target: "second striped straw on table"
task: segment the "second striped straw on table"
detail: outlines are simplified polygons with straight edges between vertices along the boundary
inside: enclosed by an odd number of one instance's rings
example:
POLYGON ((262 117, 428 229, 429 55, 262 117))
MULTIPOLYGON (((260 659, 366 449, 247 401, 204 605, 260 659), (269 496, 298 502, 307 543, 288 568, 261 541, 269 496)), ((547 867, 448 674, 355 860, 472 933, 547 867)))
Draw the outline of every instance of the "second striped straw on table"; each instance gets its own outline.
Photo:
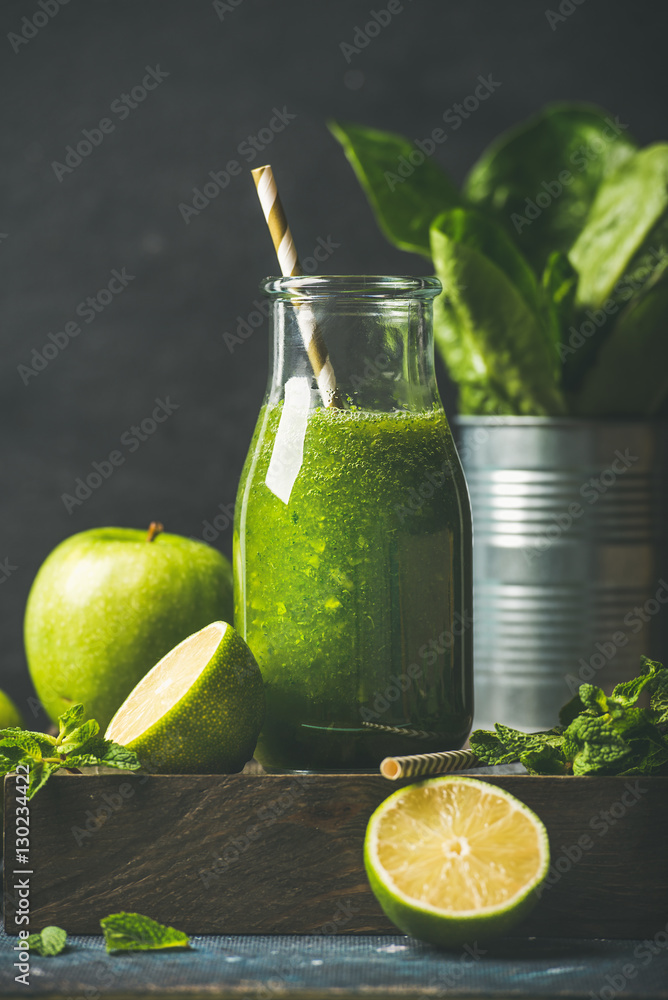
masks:
MULTIPOLYGON (((262 207, 283 276, 301 276, 302 271, 293 238, 281 202, 271 166, 265 165, 251 170, 259 200, 262 207)), ((341 408, 342 402, 337 388, 335 376, 325 343, 310 306, 301 303, 296 310, 297 321, 302 339, 315 375, 323 402, 326 407, 341 408)))
POLYGON ((380 773, 385 777, 391 780, 397 780, 403 778, 440 774, 469 769, 484 764, 471 750, 456 750, 386 758, 381 762, 380 773))

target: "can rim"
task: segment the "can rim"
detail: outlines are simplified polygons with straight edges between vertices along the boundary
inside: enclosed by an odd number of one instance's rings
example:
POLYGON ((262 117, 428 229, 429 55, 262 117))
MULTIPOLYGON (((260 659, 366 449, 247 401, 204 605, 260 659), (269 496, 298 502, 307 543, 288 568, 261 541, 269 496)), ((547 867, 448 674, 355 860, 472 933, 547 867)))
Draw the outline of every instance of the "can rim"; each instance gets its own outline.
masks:
POLYGON ((637 417, 629 416, 591 417, 560 417, 528 415, 458 415, 453 417, 453 422, 463 425, 479 425, 483 424, 492 427, 510 427, 517 426, 545 428, 551 427, 569 429, 622 426, 656 427, 668 424, 668 419, 664 417, 637 417))

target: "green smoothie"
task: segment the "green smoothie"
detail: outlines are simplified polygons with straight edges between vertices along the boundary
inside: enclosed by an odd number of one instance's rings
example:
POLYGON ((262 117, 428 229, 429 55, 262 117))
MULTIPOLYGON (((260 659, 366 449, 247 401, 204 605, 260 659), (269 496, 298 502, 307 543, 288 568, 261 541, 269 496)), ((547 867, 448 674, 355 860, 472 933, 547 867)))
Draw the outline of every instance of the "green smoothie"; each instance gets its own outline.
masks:
POLYGON ((314 409, 304 419, 303 458, 286 503, 267 487, 266 479, 283 410, 283 403, 262 409, 240 483, 235 518, 235 623, 258 660, 266 684, 267 718, 255 755, 267 769, 324 770, 376 768, 385 754, 425 752, 460 747, 468 735, 472 716, 471 645, 470 517, 464 481, 445 414, 439 406, 424 412, 314 409))

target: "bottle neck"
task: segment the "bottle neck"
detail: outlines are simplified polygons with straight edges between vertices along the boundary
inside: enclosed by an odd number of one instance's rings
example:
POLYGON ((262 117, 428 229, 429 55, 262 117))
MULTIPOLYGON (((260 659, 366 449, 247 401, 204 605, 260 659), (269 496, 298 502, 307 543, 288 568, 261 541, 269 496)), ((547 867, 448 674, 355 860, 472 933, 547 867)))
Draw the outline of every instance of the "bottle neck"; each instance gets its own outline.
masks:
POLYGON ((321 377, 320 384, 314 374, 313 337, 319 339, 330 362, 336 384, 336 400, 342 407, 389 412, 399 409, 418 411, 440 406, 434 371, 432 320, 432 295, 392 297, 372 296, 367 298, 343 294, 275 296, 270 317, 272 336, 271 368, 266 403, 275 404, 284 399, 285 387, 290 379, 303 379, 302 392, 310 391, 311 408, 332 404, 332 397, 327 398, 321 377))

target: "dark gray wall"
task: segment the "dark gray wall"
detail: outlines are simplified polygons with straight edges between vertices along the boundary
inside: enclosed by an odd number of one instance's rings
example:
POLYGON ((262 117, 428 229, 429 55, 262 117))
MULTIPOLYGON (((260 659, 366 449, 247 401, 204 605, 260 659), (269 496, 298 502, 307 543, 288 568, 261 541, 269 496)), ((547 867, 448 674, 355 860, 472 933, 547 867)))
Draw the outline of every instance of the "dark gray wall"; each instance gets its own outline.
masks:
MULTIPOLYGON (((221 336, 252 310, 259 279, 277 268, 247 168, 272 161, 301 253, 307 257, 319 237, 339 243, 324 268, 333 273, 422 273, 422 259, 396 251, 380 236, 355 178, 323 122, 332 115, 424 137, 440 124, 444 110, 472 93, 480 74, 501 84, 436 155, 458 180, 493 136, 548 101, 562 98, 598 101, 623 120, 643 143, 665 137, 665 3, 661 0, 511 0, 403 0, 403 10, 348 63, 340 47, 387 2, 272 0, 70 0, 24 44, 8 37, 42 9, 37 1, 3 0, 1 15, 3 205, 0 217, 3 292, 0 448, 2 467, 0 558, 16 569, 0 585, 0 684, 24 705, 31 691, 22 653, 21 624, 27 590, 41 561, 60 540, 75 531, 106 524, 141 526, 158 517, 174 532, 197 536, 221 504, 231 503, 264 388, 267 350, 265 326, 230 354, 221 336), (121 449, 126 461, 85 503, 68 513, 60 497, 114 449, 121 449), (186 225, 178 207, 231 159, 244 165, 222 193, 186 225), (105 117, 115 126, 80 164, 58 179, 52 165, 105 117), (76 314, 77 305, 106 286, 114 268, 134 278, 89 324, 76 314), (179 408, 133 452, 120 439, 168 396, 179 408), (77 320, 82 331, 36 375, 19 374, 49 338, 77 320), (141 83, 148 65, 168 74, 124 120, 111 104, 141 83), (277 108, 295 117, 250 163, 241 143, 269 126, 277 108), (573 12, 551 26, 545 12, 560 6, 573 12)), ((439 372, 446 408, 454 410, 454 392, 439 372)), ((229 555, 232 533, 227 530, 216 542, 229 555)), ((58 0, 41 0, 51 10, 58 0)))

